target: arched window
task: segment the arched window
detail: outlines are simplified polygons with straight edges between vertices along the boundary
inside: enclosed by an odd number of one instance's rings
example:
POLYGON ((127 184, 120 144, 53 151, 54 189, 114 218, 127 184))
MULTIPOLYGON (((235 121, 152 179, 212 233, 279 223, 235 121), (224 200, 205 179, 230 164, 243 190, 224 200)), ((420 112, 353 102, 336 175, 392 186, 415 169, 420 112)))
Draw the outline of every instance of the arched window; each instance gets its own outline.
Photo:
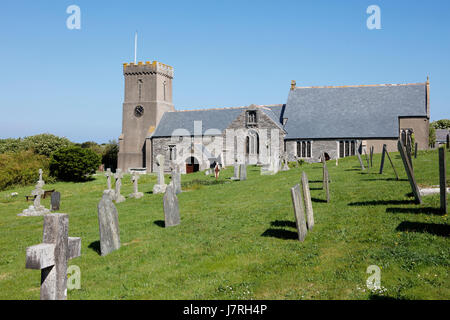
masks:
POLYGON ((257 132, 253 130, 250 130, 246 139, 246 150, 247 154, 256 155, 254 154, 259 154, 259 136, 257 132))

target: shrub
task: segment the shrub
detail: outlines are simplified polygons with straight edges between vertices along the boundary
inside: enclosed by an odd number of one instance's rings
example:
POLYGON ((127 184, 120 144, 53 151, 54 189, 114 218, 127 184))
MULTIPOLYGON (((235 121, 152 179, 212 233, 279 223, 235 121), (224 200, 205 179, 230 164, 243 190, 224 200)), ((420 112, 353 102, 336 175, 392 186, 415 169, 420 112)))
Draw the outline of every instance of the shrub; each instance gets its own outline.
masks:
POLYGON ((5 190, 17 186, 24 186, 36 183, 39 178, 39 169, 43 169, 43 179, 48 183, 54 182, 54 179, 52 179, 48 176, 49 172, 49 161, 45 156, 35 155, 32 151, 22 151, 14 153, 12 152, 0 154, 0 190, 5 190))
POLYGON ((65 147, 56 150, 52 155, 50 161, 50 170, 51 174, 59 179, 66 181, 80 181, 87 180, 89 175, 95 173, 101 162, 100 160, 100 156, 90 149, 83 148, 75 146, 65 147))
POLYGON ((44 133, 46 134, 41 134, 27 137, 23 139, 23 144, 27 150, 33 150, 37 154, 44 155, 50 157, 53 152, 61 148, 71 146, 74 144, 69 140, 67 138, 55 136, 55 135, 44 133))
POLYGON ((91 141, 87 141, 89 142, 84 142, 80 144, 81 149, 82 148, 86 148, 90 149, 101 156, 103 155, 104 150, 103 146, 100 145, 95 142, 91 141))
POLYGON ((9 152, 17 152, 24 151, 26 148, 24 144, 22 139, 18 138, 19 139, 9 138, 7 139, 0 139, 0 154, 6 153, 9 152))
POLYGON ((450 119, 440 119, 442 120, 438 120, 431 123, 431 126, 436 129, 450 129, 450 119))
POLYGON ((105 169, 110 168, 113 172, 115 171, 117 167, 117 163, 119 148, 118 143, 114 140, 112 140, 105 146, 104 151, 102 157, 102 162, 104 165, 105 169))

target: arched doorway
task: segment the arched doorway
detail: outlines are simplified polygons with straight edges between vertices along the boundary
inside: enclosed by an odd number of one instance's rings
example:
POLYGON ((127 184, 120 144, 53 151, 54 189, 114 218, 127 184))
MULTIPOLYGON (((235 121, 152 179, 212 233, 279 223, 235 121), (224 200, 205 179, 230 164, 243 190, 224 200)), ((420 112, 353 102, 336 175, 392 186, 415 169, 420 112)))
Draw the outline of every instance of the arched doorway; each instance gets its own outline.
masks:
POLYGON ((188 157, 186 160, 186 172, 187 174, 199 171, 199 164, 198 160, 194 157, 188 157))

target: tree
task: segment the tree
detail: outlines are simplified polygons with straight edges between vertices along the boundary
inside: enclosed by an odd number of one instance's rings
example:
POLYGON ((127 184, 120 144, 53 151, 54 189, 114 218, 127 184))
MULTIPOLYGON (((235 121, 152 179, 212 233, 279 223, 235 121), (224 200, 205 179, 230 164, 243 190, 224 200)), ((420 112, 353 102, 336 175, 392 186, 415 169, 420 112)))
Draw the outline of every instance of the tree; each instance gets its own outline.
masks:
POLYGON ((89 175, 94 174, 101 163, 100 156, 90 149, 78 147, 79 146, 72 146, 68 147, 64 147, 57 150, 52 154, 50 161, 50 174, 61 180, 68 181, 83 181, 88 179, 89 175))
POLYGON ((33 150, 35 154, 46 155, 44 156, 50 157, 52 153, 60 148, 70 146, 74 144, 71 141, 64 137, 59 137, 52 134, 46 133, 42 134, 26 137, 22 140, 26 150, 33 150))
POLYGON ((431 126, 435 128, 436 129, 450 129, 450 119, 440 119, 442 120, 438 120, 431 123, 431 126))
POLYGON ((112 171, 115 171, 117 167, 117 163, 119 148, 117 141, 113 140, 110 140, 107 145, 106 143, 102 157, 102 162, 104 165, 105 169, 110 167, 112 171))

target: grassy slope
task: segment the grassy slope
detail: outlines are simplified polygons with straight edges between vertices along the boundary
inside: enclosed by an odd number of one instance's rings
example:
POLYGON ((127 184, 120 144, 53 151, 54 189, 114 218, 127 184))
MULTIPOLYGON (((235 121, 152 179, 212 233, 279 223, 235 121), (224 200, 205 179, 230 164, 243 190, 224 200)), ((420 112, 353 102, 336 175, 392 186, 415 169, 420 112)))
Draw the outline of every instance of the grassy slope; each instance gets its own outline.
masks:
MULTIPOLYGON (((215 185, 193 186, 179 196, 182 225, 166 229, 160 226, 163 220, 162 195, 149 194, 157 177, 148 175, 139 180, 140 190, 145 192, 145 198, 118 203, 122 248, 105 257, 99 256, 96 250, 99 238, 96 206, 106 185, 106 178, 100 175, 93 181, 85 183, 61 183, 47 185, 46 189, 56 189, 62 193, 61 212, 69 213, 69 236, 82 236, 82 256, 69 262, 82 268, 82 289, 69 291, 68 299, 329 299, 364 299, 380 297, 366 290, 366 268, 374 263, 382 268, 381 285, 386 288, 385 297, 415 299, 450 298, 449 255, 449 228, 447 215, 440 215, 434 208, 439 208, 439 195, 426 197, 422 206, 414 205, 411 190, 397 153, 392 155, 402 181, 396 181, 388 162, 383 176, 378 174, 380 154, 374 157, 375 168, 369 173, 361 173, 356 157, 341 159, 337 168, 332 160, 328 163, 331 179, 331 204, 324 203, 325 195, 321 187, 322 172, 320 164, 307 165, 271 176, 260 176, 258 167, 248 167, 248 181, 230 182, 225 179, 233 174, 231 167, 222 172, 220 179, 223 183, 215 185), (302 170, 306 171, 310 181, 316 225, 302 244, 297 239, 289 188, 299 182, 302 170)), ((0 193, 0 299, 39 299, 39 271, 24 269, 26 246, 40 243, 42 239, 42 217, 16 217, 26 206, 23 195, 31 193, 32 186, 0 193), (21 195, 16 199, 7 201, 5 196, 14 190, 21 195)), ((436 152, 421 152, 415 163, 417 181, 423 185, 439 184, 436 152)), ((196 179, 214 181, 201 172, 181 177, 184 183, 196 179)), ((127 175, 123 182, 123 194, 127 195, 133 191, 130 179, 127 175)), ((43 202, 49 208, 49 199, 43 202)))

